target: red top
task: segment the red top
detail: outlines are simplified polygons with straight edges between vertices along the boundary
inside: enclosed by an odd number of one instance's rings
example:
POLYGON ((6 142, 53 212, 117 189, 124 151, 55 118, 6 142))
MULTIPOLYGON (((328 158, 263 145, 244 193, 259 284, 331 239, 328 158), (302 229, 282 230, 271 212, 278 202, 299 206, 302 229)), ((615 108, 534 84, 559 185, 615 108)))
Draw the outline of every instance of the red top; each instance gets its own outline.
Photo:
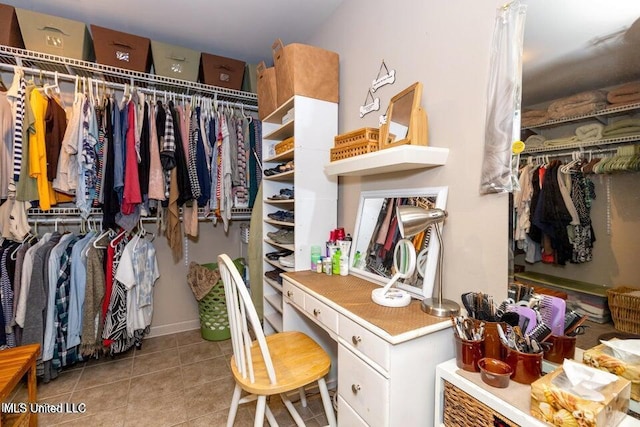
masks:
POLYGON ((126 155, 124 179, 124 190, 121 208, 122 214, 131 214, 135 211, 135 207, 142 202, 138 171, 138 155, 136 149, 135 134, 136 130, 135 119, 135 107, 132 101, 128 103, 128 123, 126 135, 126 155))

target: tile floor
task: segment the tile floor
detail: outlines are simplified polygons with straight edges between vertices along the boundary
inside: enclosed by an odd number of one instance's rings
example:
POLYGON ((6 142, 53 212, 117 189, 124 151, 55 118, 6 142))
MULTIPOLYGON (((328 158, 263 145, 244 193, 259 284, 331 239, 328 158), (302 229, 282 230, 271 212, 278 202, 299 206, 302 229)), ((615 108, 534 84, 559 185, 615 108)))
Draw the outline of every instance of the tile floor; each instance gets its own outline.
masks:
MULTIPOLYGON (((155 426, 208 427, 225 425, 234 385, 228 361, 232 353, 230 341, 214 342, 202 340, 199 329, 187 332, 145 339, 142 348, 113 358, 108 357, 78 364, 62 372, 58 378, 46 384, 38 383, 38 398, 40 402, 53 403, 69 402, 86 404, 86 412, 82 414, 39 414, 39 426, 115 426, 155 426)), ((320 397, 316 394, 308 396, 307 409, 295 402, 296 408, 308 426, 327 425, 320 397)), ((280 426, 291 426, 295 425, 279 397, 273 397, 269 404, 280 426)), ((239 406, 235 426, 252 426, 255 402, 239 406)), ((21 384, 12 397, 13 402, 27 401, 26 384, 21 384)))

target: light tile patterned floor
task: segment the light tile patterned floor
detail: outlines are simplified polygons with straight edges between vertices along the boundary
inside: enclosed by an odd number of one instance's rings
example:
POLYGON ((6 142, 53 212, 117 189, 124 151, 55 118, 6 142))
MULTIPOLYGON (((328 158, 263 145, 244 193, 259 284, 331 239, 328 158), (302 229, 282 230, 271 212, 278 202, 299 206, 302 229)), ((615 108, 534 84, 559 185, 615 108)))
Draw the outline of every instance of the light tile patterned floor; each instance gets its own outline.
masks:
MULTIPOLYGON (((108 357, 79 364, 62 372, 58 378, 46 384, 38 382, 38 401, 54 404, 64 402, 85 403, 87 409, 85 414, 39 414, 39 426, 143 427, 148 426, 158 427, 169 426, 199 427, 225 426, 234 384, 229 365, 229 360, 232 352, 230 341, 215 342, 202 340, 199 329, 176 334, 145 339, 142 348, 113 358, 108 357)), ((319 395, 308 395, 307 409, 295 402, 296 408, 309 427, 327 425, 319 395)), ((295 425, 279 397, 273 397, 269 404, 280 426, 291 426, 295 425)), ((240 407, 236 420, 235 426, 252 426, 255 403, 248 403, 240 407)), ((26 401, 27 395, 26 387, 23 383, 16 391, 12 398, 14 402, 26 401)))

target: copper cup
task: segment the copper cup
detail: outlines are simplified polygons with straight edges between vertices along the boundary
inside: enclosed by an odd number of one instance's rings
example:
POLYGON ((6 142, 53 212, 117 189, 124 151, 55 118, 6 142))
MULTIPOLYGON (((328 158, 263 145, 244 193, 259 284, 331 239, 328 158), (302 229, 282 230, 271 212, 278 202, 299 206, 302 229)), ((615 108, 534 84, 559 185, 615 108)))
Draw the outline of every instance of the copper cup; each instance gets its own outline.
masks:
POLYGON ((507 331, 507 324, 503 322, 497 322, 481 321, 473 318, 474 327, 479 328, 480 323, 484 323, 484 357, 502 360, 502 344, 497 329, 497 324, 502 327, 503 331, 507 331))
POLYGON ((522 384, 531 384, 542 376, 542 368, 543 352, 535 353, 524 353, 503 345, 505 353, 505 357, 503 360, 512 368, 513 372, 511 375, 512 380, 522 384))
POLYGON ((560 336, 552 335, 547 341, 553 345, 549 350, 544 352, 544 359, 554 363, 563 363, 564 359, 573 359, 575 355, 576 341, 577 336, 560 336))
POLYGON ((477 340, 473 341, 460 338, 454 333, 456 352, 456 365, 461 369, 472 372, 479 372, 478 361, 484 357, 484 340, 477 340))

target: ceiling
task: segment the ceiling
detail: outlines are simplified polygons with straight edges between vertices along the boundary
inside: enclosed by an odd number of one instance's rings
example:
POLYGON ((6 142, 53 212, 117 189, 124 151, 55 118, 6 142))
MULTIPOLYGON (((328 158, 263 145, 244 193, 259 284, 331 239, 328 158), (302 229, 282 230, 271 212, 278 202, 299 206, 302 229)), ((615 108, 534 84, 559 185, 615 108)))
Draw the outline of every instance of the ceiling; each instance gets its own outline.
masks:
MULTIPOLYGON (((239 1, 189 0, 183 3, 166 0, 55 0, 0 0, 14 6, 65 17, 202 51, 235 58, 254 63, 271 60, 271 45, 278 36, 286 43, 307 41, 344 0, 249 0, 239 1)), ((640 56, 636 53, 640 42, 640 0, 521 0, 527 7, 524 42, 523 87, 523 106, 533 105, 580 91, 640 79, 640 56)))

